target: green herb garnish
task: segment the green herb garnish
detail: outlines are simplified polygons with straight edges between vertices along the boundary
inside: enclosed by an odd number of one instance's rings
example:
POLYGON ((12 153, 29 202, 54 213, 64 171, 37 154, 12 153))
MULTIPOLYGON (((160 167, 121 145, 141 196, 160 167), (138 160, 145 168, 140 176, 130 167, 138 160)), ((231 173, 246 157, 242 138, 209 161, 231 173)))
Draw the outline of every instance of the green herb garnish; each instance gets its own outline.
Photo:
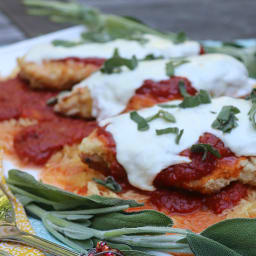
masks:
POLYGON ((189 97, 192 95, 189 95, 187 91, 185 86, 185 82, 182 80, 181 79, 178 83, 179 90, 181 95, 184 97, 189 97))
POLYGON ((184 99, 179 105, 180 108, 191 108, 196 107, 202 104, 207 104, 211 103, 211 99, 207 91, 203 90, 200 90, 199 93, 194 96, 185 96, 184 99))
POLYGON ((180 106, 178 105, 164 104, 159 104, 158 106, 162 108, 177 108, 180 106))
POLYGON ((167 76, 171 77, 175 75, 175 68, 181 65, 189 62, 188 60, 179 58, 177 59, 170 60, 167 64, 166 62, 166 72, 167 76))
POLYGON ((164 59, 164 57, 162 56, 156 56, 153 54, 149 54, 142 60, 151 60, 164 59))
POLYGON ((215 157, 220 158, 221 156, 219 152, 219 151, 209 144, 205 144, 199 143, 200 144, 196 144, 192 145, 191 150, 191 152, 196 153, 203 153, 202 159, 203 161, 207 159, 206 158, 208 154, 209 153, 210 153, 215 156, 215 157))
POLYGON ((167 127, 169 128, 160 129, 156 129, 156 133, 157 135, 170 134, 168 133, 176 134, 175 143, 178 144, 179 144, 181 137, 183 134, 184 130, 183 128, 180 132, 179 129, 180 128, 174 127, 167 127))
POLYGON ((119 49, 115 49, 113 56, 113 57, 105 61, 103 67, 99 70, 103 73, 110 74, 115 73, 119 73, 121 72, 121 68, 122 66, 126 66, 128 69, 133 70, 137 67, 138 63, 136 56, 134 56, 130 59, 120 57, 118 50, 119 49))
POLYGON ((231 106, 223 106, 221 110, 216 119, 212 124, 212 128, 217 129, 223 131, 223 133, 230 133, 232 129, 236 128, 238 125, 237 121, 238 119, 235 115, 239 113, 240 113, 240 111, 237 107, 231 106))
POLYGON ((80 41, 79 42, 64 40, 55 40, 51 42, 53 43, 52 44, 57 47, 58 46, 65 47, 69 48, 70 47, 78 46, 84 43, 80 41))
POLYGON ((198 234, 188 230, 172 227, 173 221, 163 213, 152 210, 133 211, 125 212, 127 208, 142 206, 134 201, 117 198, 102 197, 95 195, 83 197, 37 181, 29 174, 16 170, 10 170, 7 181, 12 191, 26 209, 28 213, 38 217, 42 222, 45 228, 56 238, 76 251, 80 253, 88 254, 88 250, 96 246, 97 241, 102 240, 106 241, 111 247, 120 249, 123 254, 129 256, 151 256, 147 251, 162 251, 172 253, 193 254, 196 256, 205 256, 205 252, 210 256, 220 255, 239 256, 252 256, 256 255, 256 238, 255 234, 256 226, 256 220, 247 218, 231 219, 220 222, 209 227, 202 232, 198 234), (57 210, 61 204, 65 210, 57 210))
POLYGON ((157 118, 161 118, 168 122, 174 122, 172 123, 176 122, 176 120, 174 116, 170 113, 166 111, 162 110, 159 110, 156 114, 150 117, 146 118, 146 121, 149 122, 157 118))
POLYGON ((176 36, 176 37, 174 41, 174 43, 179 44, 180 43, 184 43, 187 39, 186 33, 184 32, 179 32, 176 36))
POLYGON ((130 113, 130 117, 133 121, 137 123, 137 127, 139 131, 145 131, 149 129, 149 126, 147 120, 141 116, 135 111, 131 112, 130 113))
POLYGON ((106 180, 103 180, 95 178, 93 180, 97 183, 104 186, 105 187, 115 192, 121 192, 122 190, 122 188, 120 184, 116 182, 114 178, 111 176, 109 176, 104 179, 106 180))

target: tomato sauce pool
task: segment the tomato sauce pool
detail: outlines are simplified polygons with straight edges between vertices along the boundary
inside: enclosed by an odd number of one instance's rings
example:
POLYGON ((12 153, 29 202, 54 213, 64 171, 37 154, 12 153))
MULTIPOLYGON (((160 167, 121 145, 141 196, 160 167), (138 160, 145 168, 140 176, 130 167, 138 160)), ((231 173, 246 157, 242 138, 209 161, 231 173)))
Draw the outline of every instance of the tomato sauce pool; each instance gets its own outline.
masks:
POLYGON ((96 122, 90 121, 79 120, 61 117, 54 113, 51 107, 47 105, 47 101, 56 95, 56 93, 44 91, 34 91, 30 89, 24 81, 18 78, 17 78, 0 83, 0 121, 22 118, 26 118, 38 121, 38 123, 34 125, 23 128, 14 136, 14 148, 19 158, 26 162, 40 165, 45 163, 50 158, 52 154, 61 149, 65 145, 69 145, 80 142, 85 137, 89 135, 96 126, 96 122))

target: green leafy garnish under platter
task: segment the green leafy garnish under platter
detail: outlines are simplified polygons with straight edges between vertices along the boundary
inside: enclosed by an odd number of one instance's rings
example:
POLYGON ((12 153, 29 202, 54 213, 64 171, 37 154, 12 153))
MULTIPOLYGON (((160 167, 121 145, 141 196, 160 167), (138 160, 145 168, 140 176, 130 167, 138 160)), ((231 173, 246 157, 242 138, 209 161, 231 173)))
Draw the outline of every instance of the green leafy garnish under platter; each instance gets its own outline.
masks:
POLYGON ((125 200, 117 198, 111 198, 94 195, 85 197, 70 193, 49 185, 44 184, 35 180, 32 176, 18 170, 9 170, 8 184, 12 191, 24 206, 28 213, 41 219, 47 230, 56 238, 76 251, 87 254, 88 250, 94 247, 98 241, 103 240, 107 242, 113 248, 119 249, 126 256, 149 256, 151 251, 173 252, 193 254, 197 256, 214 256, 218 255, 241 256, 251 256, 256 255, 256 220, 247 218, 226 220, 211 226, 199 234, 186 230, 172 227, 173 223, 171 218, 160 212, 152 210, 132 211, 126 212, 127 209, 140 206, 142 205, 132 200, 125 200))

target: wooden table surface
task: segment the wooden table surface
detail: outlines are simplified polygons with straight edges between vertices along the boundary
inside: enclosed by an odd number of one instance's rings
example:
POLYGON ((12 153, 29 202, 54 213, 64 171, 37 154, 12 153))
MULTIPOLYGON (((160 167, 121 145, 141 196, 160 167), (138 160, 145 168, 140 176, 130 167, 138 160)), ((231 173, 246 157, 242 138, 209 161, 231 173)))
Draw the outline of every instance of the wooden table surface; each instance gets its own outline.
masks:
MULTIPOLYGON (((163 30, 176 32, 181 31, 185 31, 192 39, 208 39, 225 40, 227 41, 238 38, 256 38, 256 21, 255 23, 256 4, 256 0, 80 0, 82 3, 95 6, 104 12, 117 14, 134 16, 142 20, 149 25, 159 28, 163 30)), ((57 30, 71 25, 66 24, 58 24, 50 22, 47 18, 31 16, 27 15, 21 0, 0 0, 0 45, 4 45, 57 30)))

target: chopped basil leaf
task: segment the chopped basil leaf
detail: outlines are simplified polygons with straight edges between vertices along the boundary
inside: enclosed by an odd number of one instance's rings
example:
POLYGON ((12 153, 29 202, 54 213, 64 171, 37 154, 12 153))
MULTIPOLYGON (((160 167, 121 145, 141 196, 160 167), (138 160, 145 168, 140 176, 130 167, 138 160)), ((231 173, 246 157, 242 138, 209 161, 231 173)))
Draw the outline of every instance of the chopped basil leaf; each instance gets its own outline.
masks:
POLYGON ((249 112, 248 111, 249 119, 251 122, 254 128, 256 129, 256 89, 254 88, 248 98, 248 99, 252 101, 252 106, 249 112))
POLYGON ((68 47, 66 48, 77 46, 85 43, 81 41, 79 42, 72 41, 62 40, 55 40, 51 42, 53 43, 52 44, 55 46, 68 47))
POLYGON ((180 58, 172 60, 171 60, 167 63, 166 64, 166 72, 167 76, 171 77, 175 75, 174 72, 175 74, 175 68, 181 65, 189 62, 188 60, 180 58))
POLYGON ((137 67, 138 63, 136 56, 134 56, 130 59, 120 57, 118 50, 119 49, 115 49, 113 56, 113 57, 104 62, 104 64, 102 68, 99 70, 103 73, 111 74, 112 73, 120 73, 121 71, 121 67, 124 66, 125 66, 131 70, 133 70, 137 67))
POLYGON ((179 107, 184 108, 190 108, 198 106, 202 104, 207 104, 211 103, 211 99, 207 91, 203 90, 200 90, 198 94, 194 96, 185 96, 183 101, 179 104, 179 107))
POLYGON ((210 153, 215 156, 215 157, 220 158, 221 156, 219 152, 219 151, 209 144, 205 144, 199 143, 200 144, 196 144, 192 145, 191 150, 191 152, 196 153, 203 153, 202 159, 203 161, 206 160, 207 154, 210 153))
POLYGON ((176 36, 175 41, 174 39, 174 43, 178 44, 181 43, 185 42, 187 39, 186 33, 184 32, 179 32, 176 36))
POLYGON ((170 128, 161 129, 157 129, 156 132, 157 135, 161 135, 170 133, 177 134, 178 134, 179 130, 177 127, 168 127, 170 128))
POLYGON ((106 180, 96 179, 98 178, 93 178, 94 181, 99 184, 102 185, 107 188, 115 192, 121 192, 122 190, 122 188, 120 184, 118 184, 112 176, 109 176, 104 179, 106 180))
POLYGON ((244 46, 235 42, 224 42, 223 41, 222 46, 229 46, 237 48, 241 48, 239 49, 244 48, 244 46))
POLYGON ((156 129, 156 134, 159 135, 167 134, 169 133, 176 134, 175 143, 178 144, 179 144, 181 137, 183 134, 184 130, 183 128, 180 132, 179 129, 180 128, 174 127, 168 127, 170 128, 160 129, 156 129))
POLYGON ((176 144, 179 144, 181 138, 184 132, 184 129, 180 130, 180 131, 177 136, 175 140, 176 144))
POLYGON ((153 54, 150 54, 146 55, 146 57, 142 60, 153 60, 162 59, 165 57, 161 56, 156 56, 153 54))
POLYGON ((171 77, 174 76, 175 67, 172 61, 171 61, 167 63, 166 66, 166 72, 167 76, 171 77))
POLYGON ((234 115, 240 113, 240 111, 237 107, 231 106, 223 106, 221 110, 216 119, 212 124, 212 128, 214 128, 223 131, 223 133, 227 133, 232 132, 230 131, 238 126, 237 120, 239 119, 234 115))
POLYGON ((138 130, 143 131, 145 131, 149 129, 149 126, 146 120, 135 111, 134 111, 130 113, 130 117, 133 121, 137 123, 137 126, 138 130))
POLYGON ((157 118, 162 118, 167 121, 170 122, 174 122, 172 123, 176 122, 176 120, 174 116, 170 113, 166 111, 162 110, 159 110, 158 113, 157 113, 154 115, 145 119, 147 120, 145 121, 149 122, 157 118))
POLYGON ((210 111, 210 113, 215 114, 218 112, 212 111, 210 111))
POLYGON ((179 105, 175 105, 165 104, 159 104, 158 106, 162 108, 175 108, 179 107, 179 105))
POLYGON ((181 95, 184 97, 189 97, 190 96, 187 91, 185 85, 185 84, 183 80, 180 80, 178 83, 179 90, 181 95))

